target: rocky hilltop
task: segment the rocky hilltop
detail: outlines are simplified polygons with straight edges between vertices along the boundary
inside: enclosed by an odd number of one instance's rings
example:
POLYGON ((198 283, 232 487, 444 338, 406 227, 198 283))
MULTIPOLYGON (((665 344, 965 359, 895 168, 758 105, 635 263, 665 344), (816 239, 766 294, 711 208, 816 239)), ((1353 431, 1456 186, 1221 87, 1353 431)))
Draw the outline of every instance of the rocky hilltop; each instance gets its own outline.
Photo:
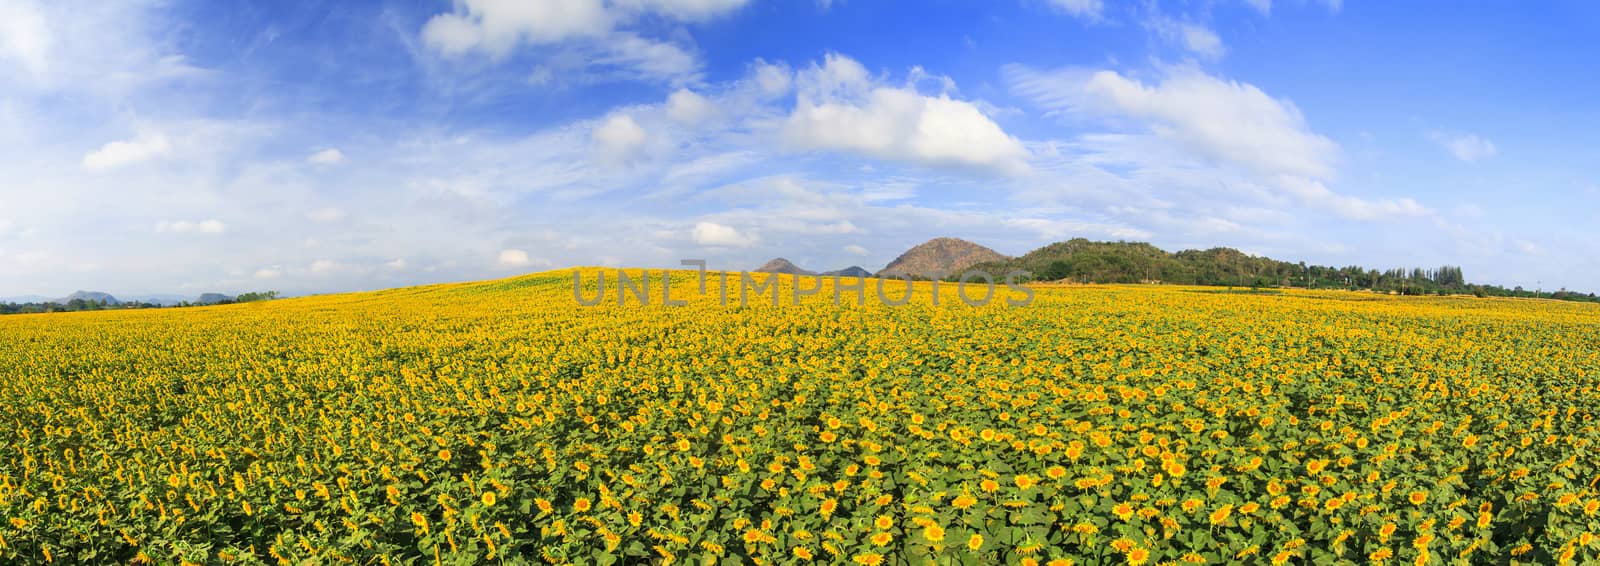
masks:
POLYGON ((780 257, 771 260, 754 270, 755 272, 778 273, 796 275, 814 275, 815 273, 801 268, 784 258, 780 257))
POLYGON ((880 277, 898 277, 908 275, 914 277, 931 278, 937 275, 952 275, 980 263, 1006 261, 1008 257, 986 247, 967 241, 955 238, 942 237, 933 239, 909 249, 876 274, 880 277))

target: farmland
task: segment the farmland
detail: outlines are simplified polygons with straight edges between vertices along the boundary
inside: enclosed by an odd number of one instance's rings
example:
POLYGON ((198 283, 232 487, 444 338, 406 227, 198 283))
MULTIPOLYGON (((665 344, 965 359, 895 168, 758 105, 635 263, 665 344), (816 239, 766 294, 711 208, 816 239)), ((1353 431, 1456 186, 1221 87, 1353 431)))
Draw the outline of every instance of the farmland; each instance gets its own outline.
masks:
MULTIPOLYGON (((192 309, 9 316, 0 327, 0 563, 472 563, 755 562, 1131 564, 1252 562, 1539 563, 1600 560, 1600 429, 1600 308, 1586 304, 1319 291, 1244 294, 1180 287, 1038 287, 1028 306, 931 304, 927 282, 906 306, 865 305, 834 305, 829 288, 797 305, 724 305, 684 292, 687 307, 574 303, 570 271, 500 280, 192 309)), ((672 288, 694 289, 694 273, 679 272, 672 288)))

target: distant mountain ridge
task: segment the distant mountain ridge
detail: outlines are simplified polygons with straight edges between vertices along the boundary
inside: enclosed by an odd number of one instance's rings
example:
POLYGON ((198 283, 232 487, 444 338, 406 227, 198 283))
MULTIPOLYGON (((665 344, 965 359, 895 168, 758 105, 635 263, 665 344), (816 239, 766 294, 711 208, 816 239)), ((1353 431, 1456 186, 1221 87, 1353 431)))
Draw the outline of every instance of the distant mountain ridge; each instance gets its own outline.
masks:
POLYGON ((23 304, 49 304, 66 305, 76 301, 82 301, 86 303, 100 303, 110 306, 139 303, 166 306, 174 306, 186 303, 198 305, 208 305, 234 301, 236 296, 218 293, 204 293, 196 297, 166 294, 158 295, 137 296, 121 299, 106 292, 78 290, 65 297, 53 298, 40 295, 30 295, 0 298, 0 303, 23 304))
POLYGON ((104 303, 110 305, 119 305, 123 302, 108 293, 78 290, 64 298, 52 301, 63 304, 69 303, 75 300, 81 300, 85 302, 95 302, 104 303))
POLYGON ((776 273, 806 276, 815 276, 864 277, 872 277, 873 273, 863 268, 855 265, 842 269, 820 272, 816 272, 802 268, 783 257, 778 257, 767 262, 752 272, 776 273))
POLYGON ((872 277, 873 273, 859 266, 851 266, 843 269, 824 272, 820 275, 827 276, 850 277, 872 277))
POLYGON ((880 277, 891 277, 908 276, 922 278, 930 278, 952 275, 982 263, 1006 261, 1008 257, 982 245, 956 238, 939 237, 920 244, 903 253, 876 274, 880 277))
POLYGON ((760 267, 754 270, 755 272, 776 273, 796 275, 815 275, 814 272, 803 269, 784 258, 780 257, 768 261, 760 267))

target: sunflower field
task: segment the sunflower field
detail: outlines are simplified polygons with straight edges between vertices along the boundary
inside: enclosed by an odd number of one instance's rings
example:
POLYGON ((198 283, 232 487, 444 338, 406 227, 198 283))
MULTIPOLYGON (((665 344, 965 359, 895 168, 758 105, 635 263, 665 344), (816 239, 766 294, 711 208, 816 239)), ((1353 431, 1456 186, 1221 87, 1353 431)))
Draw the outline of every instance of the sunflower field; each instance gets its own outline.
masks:
POLYGON ((934 306, 927 282, 904 307, 881 304, 868 284, 866 304, 834 304, 831 286, 792 305, 784 276, 781 303, 727 304, 698 292, 692 271, 670 275, 683 307, 575 303, 571 271, 557 271, 504 280, 201 308, 7 316, 0 319, 0 563, 291 564, 746 564, 1325 564, 1579 563, 1600 560, 1600 309, 1584 304, 1319 291, 1249 294, 1176 287, 1035 287, 1032 304, 971 306, 948 298, 934 306))

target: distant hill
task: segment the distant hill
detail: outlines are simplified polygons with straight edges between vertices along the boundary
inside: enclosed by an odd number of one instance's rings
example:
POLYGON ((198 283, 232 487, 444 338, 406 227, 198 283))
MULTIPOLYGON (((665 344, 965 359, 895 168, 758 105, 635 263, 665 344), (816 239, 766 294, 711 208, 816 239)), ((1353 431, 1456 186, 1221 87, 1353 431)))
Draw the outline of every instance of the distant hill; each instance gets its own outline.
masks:
POLYGON ((967 241, 954 238, 942 237, 933 239, 913 247, 902 254, 876 274, 880 277, 898 277, 904 275, 921 278, 930 278, 938 274, 953 274, 983 263, 1005 262, 1009 258, 989 248, 967 241))
POLYGON ((1135 242, 1098 242, 1080 238, 1046 245, 1019 257, 974 265, 998 276, 1016 270, 1029 271, 1033 281, 1088 283, 1156 283, 1215 286, 1292 287, 1364 289, 1404 294, 1467 293, 1483 296, 1543 297, 1570 300, 1593 300, 1593 296, 1563 291, 1542 293, 1467 283, 1460 267, 1446 266, 1430 269, 1419 268, 1378 270, 1355 266, 1337 267, 1310 265, 1251 255, 1226 247, 1168 252, 1147 243, 1135 242))
POLYGON ((824 272, 820 275, 827 276, 852 277, 873 277, 873 273, 859 266, 852 266, 843 269, 824 272))
POLYGON ((109 305, 118 305, 122 302, 108 293, 79 290, 64 298, 51 301, 61 304, 66 304, 76 300, 81 300, 85 302, 100 302, 109 305))
POLYGON ((797 275, 814 275, 815 273, 801 268, 784 258, 780 257, 771 260, 754 270, 756 272, 777 273, 797 275))

